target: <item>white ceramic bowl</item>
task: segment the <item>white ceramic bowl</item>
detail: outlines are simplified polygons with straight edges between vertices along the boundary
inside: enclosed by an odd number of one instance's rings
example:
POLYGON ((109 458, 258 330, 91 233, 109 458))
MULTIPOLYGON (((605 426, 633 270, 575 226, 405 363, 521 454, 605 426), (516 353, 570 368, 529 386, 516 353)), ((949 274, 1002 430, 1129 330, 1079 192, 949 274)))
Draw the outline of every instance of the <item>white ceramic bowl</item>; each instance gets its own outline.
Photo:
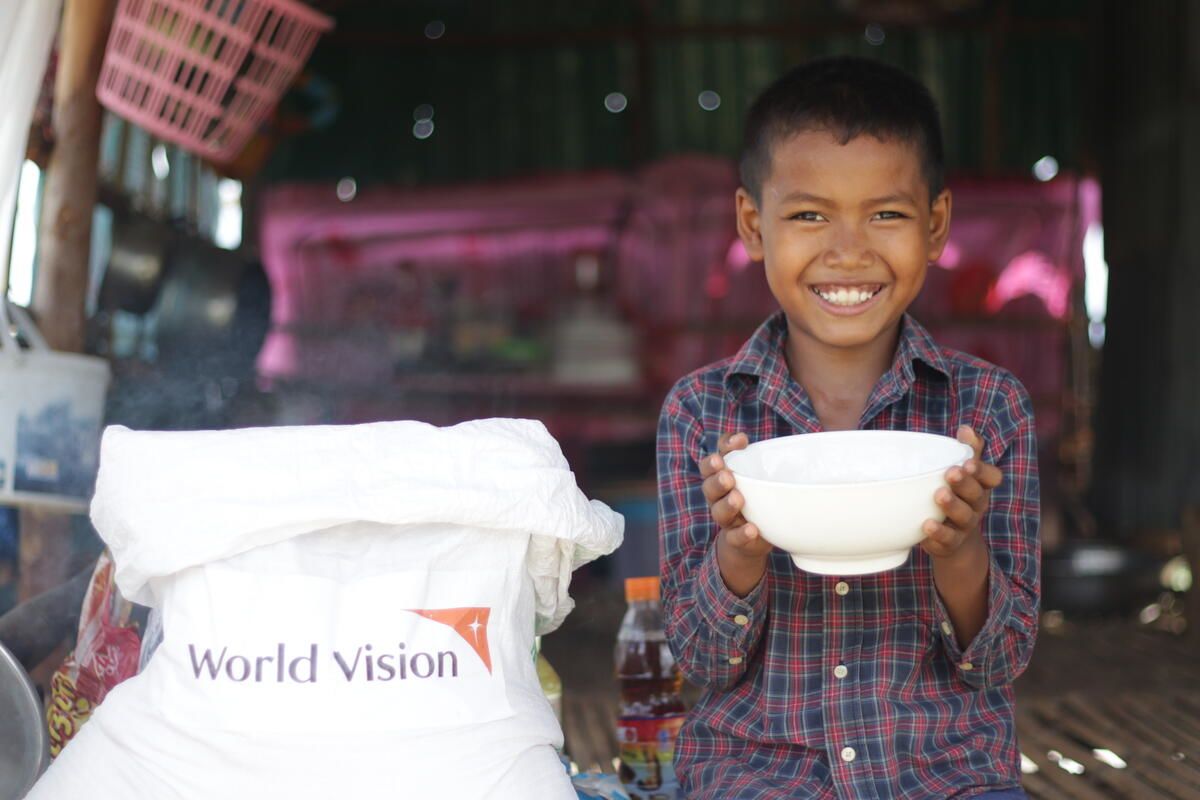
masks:
POLYGON ((926 519, 943 520, 944 514, 933 498, 938 488, 946 484, 944 475, 951 466, 964 464, 973 454, 971 447, 946 436, 899 431, 840 431, 789 436, 758 442, 727 455, 725 460, 745 500, 744 517, 758 527, 766 540, 790 554, 799 568, 819 574, 852 575, 885 571, 904 564, 912 547, 926 537, 921 528, 926 519))

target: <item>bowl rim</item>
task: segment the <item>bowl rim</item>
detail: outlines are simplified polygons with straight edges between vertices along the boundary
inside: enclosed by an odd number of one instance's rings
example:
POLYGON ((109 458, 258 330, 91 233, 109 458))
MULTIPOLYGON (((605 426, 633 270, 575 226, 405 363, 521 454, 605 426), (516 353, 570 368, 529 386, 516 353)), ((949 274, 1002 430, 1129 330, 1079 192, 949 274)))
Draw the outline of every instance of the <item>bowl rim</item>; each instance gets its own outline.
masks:
POLYGON ((859 488, 865 486, 882 486, 923 479, 942 474, 953 466, 958 466, 975 455, 972 447, 950 436, 925 432, 897 430, 845 430, 843 431, 823 431, 795 434, 767 439, 752 443, 745 448, 727 453, 724 457, 727 466, 734 475, 735 482, 744 480, 762 485, 780 487, 834 489, 859 488), (962 449, 964 454, 961 460, 953 462, 947 466, 897 478, 890 478, 849 482, 807 483, 784 481, 756 477, 739 473, 729 459, 740 460, 740 455, 757 446, 769 446, 776 443, 801 437, 816 436, 834 436, 851 437, 862 434, 879 435, 897 435, 914 438, 934 438, 952 441, 962 449))

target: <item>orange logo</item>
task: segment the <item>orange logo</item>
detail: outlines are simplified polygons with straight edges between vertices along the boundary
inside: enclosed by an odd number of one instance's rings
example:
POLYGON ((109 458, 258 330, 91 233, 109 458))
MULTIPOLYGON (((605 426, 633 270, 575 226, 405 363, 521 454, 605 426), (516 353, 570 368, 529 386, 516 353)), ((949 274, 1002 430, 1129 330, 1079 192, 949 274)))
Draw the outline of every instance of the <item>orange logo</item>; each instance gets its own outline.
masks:
POLYGON ((487 607, 464 607, 448 609, 405 609, 408 611, 451 628, 477 653, 490 674, 492 670, 487 635, 487 625, 491 609, 487 607))

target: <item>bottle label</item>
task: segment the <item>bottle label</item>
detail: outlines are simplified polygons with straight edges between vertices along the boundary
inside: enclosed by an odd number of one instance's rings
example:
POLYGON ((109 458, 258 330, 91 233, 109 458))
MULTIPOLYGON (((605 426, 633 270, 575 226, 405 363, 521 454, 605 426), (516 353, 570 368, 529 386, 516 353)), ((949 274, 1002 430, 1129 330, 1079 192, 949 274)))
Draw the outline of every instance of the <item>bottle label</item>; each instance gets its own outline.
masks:
POLYGON ((674 750, 676 738, 685 718, 684 713, 650 717, 623 716, 618 719, 617 734, 620 750, 620 776, 632 800, 675 800, 679 795, 674 769, 674 750))

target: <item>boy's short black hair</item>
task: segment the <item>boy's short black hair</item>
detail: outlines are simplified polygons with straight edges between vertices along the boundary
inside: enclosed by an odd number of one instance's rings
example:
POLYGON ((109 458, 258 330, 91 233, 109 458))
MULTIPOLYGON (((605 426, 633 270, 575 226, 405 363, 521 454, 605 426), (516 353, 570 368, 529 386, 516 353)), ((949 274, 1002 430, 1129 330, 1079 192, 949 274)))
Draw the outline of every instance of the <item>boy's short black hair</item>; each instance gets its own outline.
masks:
POLYGON ((863 134, 885 141, 896 140, 911 143, 919 152, 932 203, 943 188, 944 155, 940 119, 936 104, 925 86, 902 70, 875 60, 858 57, 841 56, 812 60, 790 70, 761 93, 747 112, 740 166, 741 182, 757 203, 761 203, 762 186, 772 166, 772 151, 775 143, 797 133, 825 129, 844 144, 863 134))

